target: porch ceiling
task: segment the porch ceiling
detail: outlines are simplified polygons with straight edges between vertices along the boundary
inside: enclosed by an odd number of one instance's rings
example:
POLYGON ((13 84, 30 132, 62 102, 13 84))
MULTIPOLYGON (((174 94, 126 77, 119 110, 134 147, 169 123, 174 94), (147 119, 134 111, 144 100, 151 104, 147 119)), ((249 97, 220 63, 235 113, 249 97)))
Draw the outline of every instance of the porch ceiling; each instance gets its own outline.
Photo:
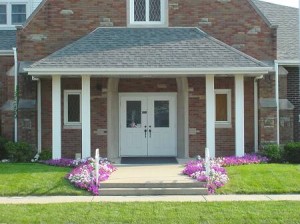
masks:
POLYGON ((82 38, 41 60, 35 63, 26 69, 30 75, 52 75, 56 74, 65 75, 77 74, 96 75, 133 75, 150 74, 154 75, 211 74, 251 74, 266 73, 272 69, 269 66, 241 52, 210 36, 197 28, 98 28, 82 38))

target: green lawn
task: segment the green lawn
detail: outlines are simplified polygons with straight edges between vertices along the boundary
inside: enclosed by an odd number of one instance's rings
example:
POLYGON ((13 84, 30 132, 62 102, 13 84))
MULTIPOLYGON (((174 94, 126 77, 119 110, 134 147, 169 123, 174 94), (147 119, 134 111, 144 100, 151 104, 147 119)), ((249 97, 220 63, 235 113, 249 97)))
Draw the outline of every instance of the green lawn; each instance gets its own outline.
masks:
MULTIPOLYGON (((70 170, 72 168, 66 168, 56 167, 40 164, 0 164, 0 196, 17 196, 40 195, 91 195, 87 192, 76 188, 67 181, 64 177, 70 170)), ((260 164, 258 165, 250 165, 227 167, 230 180, 225 186, 217 190, 217 194, 279 194, 300 193, 300 165, 280 164, 260 164)))
POLYGON ((0 166, 0 196, 17 196, 40 195, 89 195, 86 191, 80 190, 72 186, 64 177, 72 168, 66 168, 56 167, 40 164, 16 164, 2 163, 0 166))
POLYGON ((279 223, 288 223, 295 224, 300 223, 300 202, 228 202, 208 203, 204 202, 200 203, 168 203, 158 202, 156 203, 81 203, 59 204, 37 205, 0 205, 0 223, 73 223, 136 223, 140 224, 145 223, 161 223, 165 224, 170 223, 182 223, 186 224, 199 223, 207 223, 211 224, 216 223, 270 223, 274 224, 279 223))
POLYGON ((300 193, 300 165, 284 164, 260 164, 256 165, 250 165, 238 166, 226 167, 230 179, 228 183, 223 187, 217 190, 217 194, 281 194, 296 193, 300 193))

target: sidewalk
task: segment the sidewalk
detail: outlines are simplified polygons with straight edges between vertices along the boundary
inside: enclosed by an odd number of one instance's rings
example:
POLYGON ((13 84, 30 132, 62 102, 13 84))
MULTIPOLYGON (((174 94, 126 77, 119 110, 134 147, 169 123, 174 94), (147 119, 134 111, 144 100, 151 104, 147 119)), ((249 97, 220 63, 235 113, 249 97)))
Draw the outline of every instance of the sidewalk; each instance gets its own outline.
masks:
POLYGON ((179 196, 178 195, 174 196, 40 196, 18 197, 0 197, 0 204, 39 204, 62 203, 90 202, 221 202, 244 201, 300 201, 300 194, 293 195, 219 195, 179 196))

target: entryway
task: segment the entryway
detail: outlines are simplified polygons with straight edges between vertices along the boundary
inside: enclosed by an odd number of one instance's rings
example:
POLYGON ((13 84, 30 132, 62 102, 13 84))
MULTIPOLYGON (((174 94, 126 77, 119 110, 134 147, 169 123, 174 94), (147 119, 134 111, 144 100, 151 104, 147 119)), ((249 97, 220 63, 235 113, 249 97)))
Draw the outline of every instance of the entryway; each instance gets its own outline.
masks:
POLYGON ((120 148, 119 146, 120 157, 144 157, 177 156, 177 124, 176 101, 177 93, 120 93, 119 97, 120 109, 120 148))

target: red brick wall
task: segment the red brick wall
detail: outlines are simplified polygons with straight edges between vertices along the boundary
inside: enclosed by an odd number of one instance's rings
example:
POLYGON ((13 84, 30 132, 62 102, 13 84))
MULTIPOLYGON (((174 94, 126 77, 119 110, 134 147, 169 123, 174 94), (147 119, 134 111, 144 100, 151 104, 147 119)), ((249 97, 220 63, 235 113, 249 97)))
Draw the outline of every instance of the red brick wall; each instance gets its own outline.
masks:
POLYGON ((177 86, 176 79, 167 79, 159 78, 161 79, 144 78, 138 79, 135 78, 131 79, 120 79, 119 84, 119 92, 177 92, 177 86))
MULTIPOLYGON (((127 26, 126 0, 91 0, 87 1, 81 0, 48 0, 40 10, 24 29, 18 32, 17 44, 19 53, 20 60, 33 61, 40 59, 76 40, 98 27, 103 18, 107 18, 112 22, 115 27, 121 26, 122 27, 127 26), (72 10, 75 13, 71 15, 63 15, 59 12, 64 9, 72 10)), ((227 2, 223 2, 207 0, 169 0, 169 26, 174 27, 199 27, 208 33, 226 43, 233 46, 250 55, 262 60, 269 60, 276 58, 276 32, 265 24, 266 23, 257 13, 252 7, 247 0, 232 0, 227 2)))
POLYGON ((300 141, 300 124, 299 120, 300 110, 300 104, 299 93, 300 89, 299 84, 299 68, 295 67, 286 67, 287 71, 288 71, 287 80, 289 88, 287 90, 287 98, 294 106, 294 118, 293 123, 294 129, 294 133, 293 137, 294 141, 300 141))
POLYGON ((245 95, 244 97, 245 101, 244 103, 245 121, 245 152, 249 153, 253 153, 254 151, 254 78, 245 78, 244 81, 244 91, 245 95))
POLYGON ((257 13, 247 0, 216 1, 208 0, 169 0, 169 5, 174 3, 177 7, 169 7, 169 22, 170 26, 176 26, 199 27, 204 31, 216 38, 228 44, 236 47, 240 50, 260 60, 270 60, 276 58, 276 30, 269 27, 257 13), (261 30, 258 32, 251 32, 256 25, 261 30))
MULTIPOLYGON (((6 72, 12 67, 14 63, 14 59, 13 56, 0 56, 0 107, 7 101, 9 92, 8 83, 8 81, 11 81, 11 79, 8 79, 8 76, 6 76, 6 72)), ((2 118, 1 114, 1 110, 0 109, 0 124, 1 122, 0 131, 0 136, 2 133, 3 126, 5 129, 5 123, 1 118, 2 118)), ((9 125, 8 123, 7 125, 9 125)))
MULTIPOLYGON (((262 108, 260 104, 259 111, 259 141, 260 145, 262 145, 266 143, 272 143, 276 142, 276 132, 277 128, 276 121, 276 105, 273 107, 266 108, 262 108)), ((274 73, 272 74, 266 75, 265 74, 263 79, 258 81, 258 86, 259 90, 258 91, 259 99, 269 98, 275 100, 275 77, 274 73)))
POLYGON ((235 91, 234 84, 235 82, 233 77, 227 77, 225 78, 215 78, 215 89, 231 89, 231 119, 232 127, 230 128, 216 128, 216 156, 234 155, 235 151, 235 91))
POLYGON ((41 105, 42 111, 41 123, 42 129, 42 148, 45 149, 52 149, 52 80, 50 79, 41 79, 41 97, 42 107, 41 105))
POLYGON ((206 103, 205 98, 205 78, 188 78, 188 83, 190 92, 189 93, 189 127, 197 130, 196 135, 189 135, 189 154, 191 158, 197 155, 201 155, 202 157, 205 155, 206 139, 206 111, 205 107, 206 103))
MULTIPOLYGON (((91 144, 92 156, 95 149, 100 147, 100 156, 107 156, 107 135, 101 135, 101 136, 96 133, 97 129, 107 129, 107 111, 107 101, 106 94, 104 90, 107 86, 107 79, 91 78, 91 121, 92 119, 91 128, 91 144)), ((81 89, 81 78, 71 78, 67 79, 63 78, 61 80, 61 100, 62 114, 61 112, 62 120, 62 157, 67 158, 75 158, 75 153, 81 153, 82 147, 81 142, 81 138, 82 134, 81 129, 68 129, 64 127, 64 90, 68 90, 81 89)), ((42 148, 52 148, 52 79, 42 79, 42 148)))
POLYGON ((98 27, 102 18, 110 18, 114 25, 115 26, 126 26, 126 0, 115 0, 111 1, 103 0, 48 0, 42 8, 24 29, 18 33, 17 43, 20 60, 34 61, 42 58, 76 40, 98 27), (40 34, 47 39, 40 41, 34 41, 30 39, 32 34, 40 34), (67 9, 71 10, 75 13, 72 15, 60 15, 61 10, 65 10, 67 9))
POLYGON ((7 71, 14 65, 14 60, 13 56, 0 56, 0 81, 1 85, 0 90, 0 105, 1 105, 8 100, 8 94, 12 91, 8 91, 11 90, 7 87, 10 86, 7 81, 13 81, 13 77, 10 77, 11 79, 8 80, 9 77, 7 76, 6 75, 7 71))
MULTIPOLYGON (((205 89, 205 78, 188 78, 190 91, 189 98, 189 128, 196 128, 198 134, 189 136, 190 157, 193 157, 199 154, 204 157, 206 144, 206 112, 205 89)), ((233 77, 219 78, 215 77, 215 89, 231 89, 231 116, 232 128, 216 128, 216 156, 235 155, 235 96, 234 79, 233 77)), ((253 78, 245 78, 244 84, 245 92, 245 97, 244 95, 245 103, 245 152, 254 152, 254 111, 253 107, 254 103, 253 90, 253 78)))
POLYGON ((107 156, 107 135, 104 135, 100 135, 96 133, 98 129, 101 129, 106 130, 106 134, 107 134, 107 95, 105 91, 106 88, 107 90, 107 84, 108 80, 104 78, 91 78, 91 122, 92 120, 91 127, 91 143, 92 155, 94 155, 96 147, 100 149, 100 155, 103 156, 107 156))

